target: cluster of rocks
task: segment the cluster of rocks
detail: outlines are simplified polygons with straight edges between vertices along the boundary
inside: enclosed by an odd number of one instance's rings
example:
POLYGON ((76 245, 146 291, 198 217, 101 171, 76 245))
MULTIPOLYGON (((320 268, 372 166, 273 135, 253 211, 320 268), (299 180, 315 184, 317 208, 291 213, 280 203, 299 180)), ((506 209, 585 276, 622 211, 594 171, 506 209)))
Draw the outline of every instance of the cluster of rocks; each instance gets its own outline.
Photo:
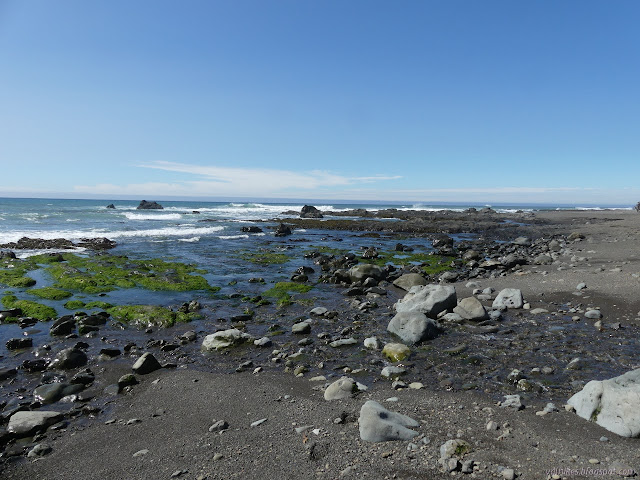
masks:
MULTIPOLYGON (((80 247, 95 250, 104 250, 116 247, 116 242, 103 237, 97 238, 82 238, 75 242, 64 238, 50 239, 46 239, 23 237, 16 242, 10 242, 5 244, 1 244, 0 248, 19 250, 40 250, 55 249, 60 250, 75 249, 80 247)), ((11 253, 3 253, 3 256, 11 256, 11 253)), ((14 254, 12 258, 16 258, 14 254)))

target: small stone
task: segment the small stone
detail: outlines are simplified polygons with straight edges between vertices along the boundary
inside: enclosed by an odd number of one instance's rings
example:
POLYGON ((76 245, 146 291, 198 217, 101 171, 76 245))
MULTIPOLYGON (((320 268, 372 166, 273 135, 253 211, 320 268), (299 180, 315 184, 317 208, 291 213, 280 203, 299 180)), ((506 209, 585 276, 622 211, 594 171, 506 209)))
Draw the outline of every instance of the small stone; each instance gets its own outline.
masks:
POLYGON ((501 473, 502 477, 506 480, 514 480, 515 478, 515 472, 513 469, 509 468, 504 468, 501 473))
POLYGON ((149 453, 149 450, 147 449, 143 449, 136 452, 131 456, 135 457, 133 458, 143 456, 149 453))
POLYGON ((221 432, 226 430, 229 428, 229 424, 226 421, 222 420, 218 420, 208 428, 209 432, 221 432))
POLYGON ((593 459, 589 459, 589 463, 592 464, 598 464, 601 462, 598 459, 592 458, 593 459))
POLYGON ((408 388, 412 389, 416 389, 416 390, 424 388, 424 384, 420 382, 411 382, 408 386, 408 388))
POLYGON ((489 421, 486 425, 486 430, 493 431, 494 431, 498 430, 499 426, 498 426, 497 422, 493 421, 489 421))
POLYGON ((263 418, 263 419, 258 420, 251 423, 250 426, 251 428, 256 427, 266 422, 267 420, 267 418, 263 418))
POLYGON ((33 449, 32 449, 28 452, 27 457, 31 458, 38 457, 42 457, 48 454, 52 451, 52 447, 46 444, 38 444, 36 445, 35 445, 33 449))
POLYGON ((224 455, 220 453, 216 453, 213 457, 214 462, 215 461, 218 461, 225 457, 224 456, 224 455))

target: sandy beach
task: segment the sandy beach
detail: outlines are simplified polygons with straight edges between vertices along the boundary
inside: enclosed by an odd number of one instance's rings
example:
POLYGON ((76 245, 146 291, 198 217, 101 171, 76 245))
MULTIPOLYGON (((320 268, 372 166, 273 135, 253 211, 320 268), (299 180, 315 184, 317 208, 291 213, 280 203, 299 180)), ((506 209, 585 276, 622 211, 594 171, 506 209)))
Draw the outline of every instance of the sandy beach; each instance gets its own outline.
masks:
MULTIPOLYGON (((222 479, 307 478, 438 479, 442 478, 551 479, 620 478, 640 472, 640 451, 637 438, 624 438, 565 409, 568 392, 576 393, 589 376, 601 380, 608 377, 598 371, 599 355, 576 382, 560 390, 520 392, 524 409, 500 406, 501 392, 484 386, 468 387, 470 378, 488 376, 492 370, 485 354, 483 365, 466 364, 462 381, 443 373, 455 359, 439 352, 440 364, 410 369, 400 385, 377 375, 364 392, 329 402, 323 397, 326 386, 345 375, 359 368, 381 369, 375 364, 362 367, 357 358, 344 362, 346 368, 314 371, 295 376, 264 355, 243 372, 213 373, 178 362, 177 368, 165 368, 137 377, 139 382, 110 399, 101 409, 33 437, 11 442, 11 449, 25 451, 40 443, 52 448, 49 454, 29 457, 3 454, 2 478, 11 479, 222 479), (413 439, 373 443, 361 439, 358 419, 366 401, 373 400, 418 422, 413 439), (451 457, 441 458, 441 446, 453 439, 462 439, 468 445, 451 457), (557 408, 544 411, 550 400, 557 408)), ((521 290, 526 306, 509 312, 508 322, 468 327, 444 326, 456 339, 479 337, 464 343, 470 356, 477 342, 483 342, 508 365, 510 361, 535 383, 535 369, 546 366, 561 372, 567 367, 564 358, 590 358, 591 346, 611 337, 626 339, 626 350, 637 348, 635 333, 640 325, 640 213, 624 210, 535 212, 535 221, 522 226, 517 232, 534 240, 560 239, 558 249, 549 250, 550 263, 520 265, 492 277, 452 281, 459 300, 490 286, 496 293, 507 287, 521 290), (544 348, 547 320, 557 327, 581 324, 580 337, 553 340, 556 357, 545 353, 548 364, 527 364, 528 371, 517 362, 531 349, 544 348), (602 319, 594 320, 583 316, 587 310, 600 310, 602 319)), ((640 367, 640 361, 632 355, 618 358, 612 349, 610 368, 622 372, 640 367)), ((387 322, 392 315, 392 304, 405 293, 396 289, 378 313, 387 322)), ((130 372, 129 368, 97 364, 96 368, 113 379, 130 372)), ((332 306, 342 315, 353 315, 348 303, 332 306)), ((394 341, 389 333, 381 342, 394 341)), ((366 338, 366 324, 359 333, 366 338)))

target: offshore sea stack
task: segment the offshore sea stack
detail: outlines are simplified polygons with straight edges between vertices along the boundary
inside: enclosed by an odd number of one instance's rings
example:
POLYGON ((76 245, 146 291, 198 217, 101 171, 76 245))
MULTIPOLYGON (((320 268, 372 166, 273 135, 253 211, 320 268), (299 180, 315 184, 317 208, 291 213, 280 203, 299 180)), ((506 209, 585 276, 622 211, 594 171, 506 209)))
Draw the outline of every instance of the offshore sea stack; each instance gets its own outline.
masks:
POLYGON ((142 200, 138 206, 137 209, 144 210, 153 210, 164 209, 164 207, 158 203, 154 201, 150 202, 145 200, 142 200))

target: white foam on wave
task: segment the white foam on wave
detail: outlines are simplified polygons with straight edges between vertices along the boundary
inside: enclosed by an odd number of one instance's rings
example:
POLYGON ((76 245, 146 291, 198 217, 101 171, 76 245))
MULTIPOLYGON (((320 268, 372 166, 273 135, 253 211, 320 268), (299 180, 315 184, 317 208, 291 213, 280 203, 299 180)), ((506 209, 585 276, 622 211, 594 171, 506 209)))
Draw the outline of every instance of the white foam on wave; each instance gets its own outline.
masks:
POLYGON ((14 252, 17 258, 22 259, 37 255, 40 255, 54 253, 66 253, 73 252, 78 253, 83 252, 88 250, 83 247, 77 247, 72 249, 48 249, 26 250, 22 250, 18 252, 14 252))
POLYGON ((186 238, 182 238, 178 239, 178 241, 185 242, 194 243, 200 241, 200 237, 196 236, 197 237, 186 238))
POLYGON ((77 240, 83 238, 97 238, 106 237, 110 239, 141 237, 172 237, 179 236, 184 238, 207 235, 219 232, 226 228, 223 226, 210 226, 208 227, 194 227, 186 228, 174 227, 140 230, 113 230, 103 229, 81 230, 66 230, 44 231, 35 230, 31 231, 15 231, 4 233, 0 233, 0 243, 7 243, 14 242, 23 237, 47 239, 65 238, 71 240, 77 240))
POLYGON ((182 214, 176 213, 141 213, 125 212, 124 215, 127 219, 132 220, 178 220, 182 218, 182 214))
POLYGON ((245 234, 241 234, 243 235, 233 235, 219 236, 218 238, 227 240, 234 239, 240 239, 249 238, 249 235, 245 234))

